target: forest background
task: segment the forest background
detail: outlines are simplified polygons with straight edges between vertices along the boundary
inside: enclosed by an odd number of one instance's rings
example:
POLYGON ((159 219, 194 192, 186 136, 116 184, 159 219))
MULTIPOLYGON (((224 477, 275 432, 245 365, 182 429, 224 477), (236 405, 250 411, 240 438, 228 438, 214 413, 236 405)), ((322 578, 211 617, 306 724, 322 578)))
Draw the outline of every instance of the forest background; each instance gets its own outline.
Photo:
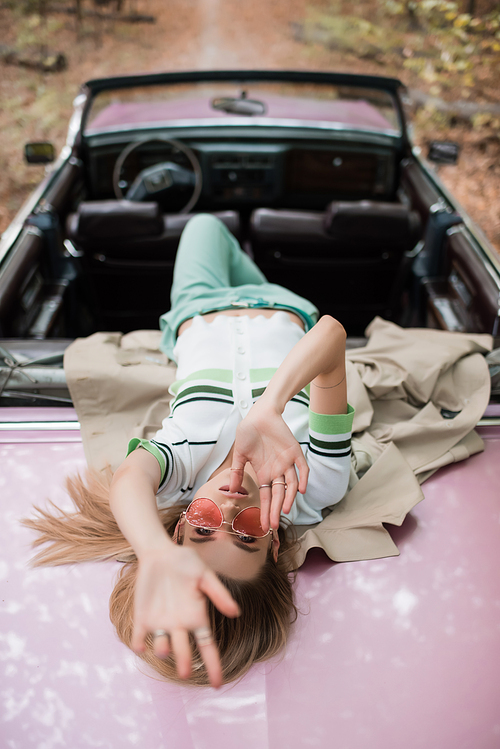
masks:
POLYGON ((399 78, 407 87, 414 142, 424 150, 433 138, 458 141, 462 150, 457 166, 437 166, 438 174, 500 254, 500 3, 489 0, 265 0, 29 0, 0 0, 0 232, 4 231, 29 194, 44 176, 44 168, 25 165, 22 150, 26 141, 50 140, 59 152, 63 145, 74 98, 82 82, 91 78, 137 72, 232 68, 304 69, 388 75, 399 78))

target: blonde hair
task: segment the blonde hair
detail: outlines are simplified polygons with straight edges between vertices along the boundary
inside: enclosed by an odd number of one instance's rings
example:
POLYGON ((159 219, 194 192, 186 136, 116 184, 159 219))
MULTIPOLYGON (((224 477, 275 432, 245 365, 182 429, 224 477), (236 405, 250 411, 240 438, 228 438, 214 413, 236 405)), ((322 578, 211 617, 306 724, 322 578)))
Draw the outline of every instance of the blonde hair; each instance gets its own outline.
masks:
MULTIPOLYGON (((36 531, 35 548, 45 545, 32 560, 32 565, 59 565, 94 560, 114 559, 125 563, 120 572, 110 599, 110 618, 121 641, 129 647, 132 639, 134 590, 138 562, 132 549, 121 532, 109 507, 109 491, 112 475, 111 470, 102 475, 89 471, 84 480, 79 476, 67 478, 66 488, 76 508, 73 512, 63 511, 51 501, 47 509, 35 506, 35 516, 22 521, 24 525, 36 531)), ((290 572, 293 567, 293 552, 296 547, 296 540, 291 526, 287 529, 280 527, 280 551, 276 563, 270 549, 261 572, 252 581, 242 581, 219 575, 242 611, 240 617, 232 620, 224 616, 207 600, 208 615, 220 655, 224 684, 241 678, 253 664, 266 660, 280 652, 286 643, 291 625, 297 616, 290 572)), ((146 651, 140 655, 163 679, 186 685, 203 686, 209 684, 207 673, 193 637, 192 639, 193 659, 192 676, 187 680, 179 680, 173 656, 162 660, 153 654, 151 638, 147 638, 146 651)), ((160 511, 160 517, 167 532, 172 536, 177 522, 185 504, 177 504, 160 511)))

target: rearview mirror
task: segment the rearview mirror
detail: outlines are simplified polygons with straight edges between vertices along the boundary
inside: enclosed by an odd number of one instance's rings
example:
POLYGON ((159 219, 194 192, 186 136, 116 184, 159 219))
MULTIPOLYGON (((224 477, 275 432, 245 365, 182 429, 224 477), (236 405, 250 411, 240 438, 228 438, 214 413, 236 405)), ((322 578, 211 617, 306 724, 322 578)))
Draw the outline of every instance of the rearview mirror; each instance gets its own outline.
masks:
POLYGON ((30 164, 45 164, 52 163, 55 159, 55 149, 52 143, 46 142, 34 142, 25 144, 24 150, 26 162, 30 164))
POLYGON ((229 113, 249 116, 262 115, 266 114, 266 105, 262 102, 258 100, 247 99, 244 91, 240 98, 231 97, 219 97, 211 100, 211 105, 213 109, 229 113))

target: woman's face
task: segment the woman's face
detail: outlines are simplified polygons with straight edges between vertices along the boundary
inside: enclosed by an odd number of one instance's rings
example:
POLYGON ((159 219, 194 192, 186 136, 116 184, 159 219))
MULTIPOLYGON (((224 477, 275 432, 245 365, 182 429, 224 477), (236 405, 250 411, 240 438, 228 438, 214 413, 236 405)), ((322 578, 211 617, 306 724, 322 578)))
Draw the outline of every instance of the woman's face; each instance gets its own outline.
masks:
MULTIPOLYGON (((261 538, 241 537, 232 533, 195 528, 183 520, 184 545, 194 547, 198 554, 214 571, 236 579, 251 580, 259 573, 265 562, 270 545, 274 542, 271 534, 261 538)), ((238 513, 245 508, 255 506, 260 508, 260 499, 258 485, 249 472, 245 471, 241 489, 233 495, 229 491, 230 469, 225 469, 213 477, 196 492, 194 499, 203 497, 211 499, 221 510, 225 520, 230 524, 238 513)), ((230 526, 224 524, 223 531, 231 530, 230 526)))

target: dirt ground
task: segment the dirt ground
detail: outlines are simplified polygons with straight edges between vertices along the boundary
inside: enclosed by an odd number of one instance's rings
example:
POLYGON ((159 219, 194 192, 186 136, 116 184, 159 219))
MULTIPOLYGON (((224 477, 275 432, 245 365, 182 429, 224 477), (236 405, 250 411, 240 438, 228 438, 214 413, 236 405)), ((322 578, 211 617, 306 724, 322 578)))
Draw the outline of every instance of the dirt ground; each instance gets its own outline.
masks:
MULTIPOLYGON (((493 66, 491 55, 478 56, 474 79, 463 72, 424 76, 403 62, 419 48, 423 57, 440 39, 425 38, 424 30, 407 29, 400 19, 381 19, 402 41, 403 51, 374 54, 317 40, 297 33, 297 28, 312 28, 317 19, 345 13, 356 18, 380 22, 383 3, 372 0, 341 2, 289 0, 186 0, 125 0, 125 12, 135 11, 156 16, 156 24, 131 24, 85 17, 79 28, 73 15, 52 12, 45 18, 20 13, 20 3, 0 3, 0 45, 36 49, 42 40, 49 50, 65 53, 68 69, 58 73, 43 73, 0 62, 0 232, 4 230, 43 175, 43 167, 24 165, 22 147, 28 140, 51 140, 59 150, 63 146, 73 100, 81 83, 90 78, 136 72, 196 69, 247 68, 331 70, 397 76, 411 89, 415 88, 450 101, 459 99, 500 104, 499 67, 493 66)), ((458 167, 438 167, 439 175, 500 254, 500 126, 486 117, 473 123, 442 116, 427 107, 415 114, 413 140, 424 148, 431 138, 457 140, 462 148, 458 167)), ((83 8, 94 9, 91 0, 83 1, 83 8)))

